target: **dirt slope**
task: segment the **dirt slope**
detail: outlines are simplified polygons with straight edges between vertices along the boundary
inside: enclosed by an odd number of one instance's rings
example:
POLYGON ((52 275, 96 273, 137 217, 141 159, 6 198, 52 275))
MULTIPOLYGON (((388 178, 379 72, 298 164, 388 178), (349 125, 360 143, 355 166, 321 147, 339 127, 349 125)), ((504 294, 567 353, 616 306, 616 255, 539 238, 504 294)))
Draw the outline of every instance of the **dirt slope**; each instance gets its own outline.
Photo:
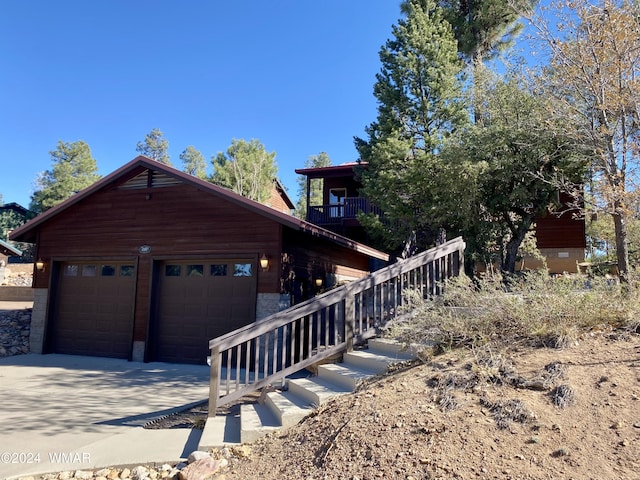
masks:
POLYGON ((584 334, 578 342, 567 349, 521 349, 507 353, 486 350, 451 353, 436 357, 430 363, 414 365, 367 385, 355 394, 340 398, 322 407, 320 412, 287 431, 272 435, 254 445, 250 457, 234 465, 224 475, 225 480, 238 479, 394 479, 640 479, 640 335, 602 331, 584 334))

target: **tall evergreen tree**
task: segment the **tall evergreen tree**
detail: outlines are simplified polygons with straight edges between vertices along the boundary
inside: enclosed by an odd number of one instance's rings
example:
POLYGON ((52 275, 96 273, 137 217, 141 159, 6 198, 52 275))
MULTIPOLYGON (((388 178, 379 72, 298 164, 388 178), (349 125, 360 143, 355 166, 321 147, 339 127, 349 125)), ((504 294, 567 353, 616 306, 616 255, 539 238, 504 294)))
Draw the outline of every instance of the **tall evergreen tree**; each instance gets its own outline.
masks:
POLYGON ((36 190, 31 197, 30 210, 39 213, 52 207, 92 184, 100 178, 96 162, 87 143, 80 141, 69 143, 59 141, 56 150, 50 152, 53 165, 51 169, 39 174, 35 181, 36 190))
POLYGON ((183 166, 183 171, 193 176, 195 176, 201 179, 205 179, 207 175, 206 172, 206 162, 204 156, 194 147, 190 145, 181 153, 179 158, 182 160, 183 166))
POLYGON ((277 165, 275 161, 275 152, 268 153, 263 144, 254 138, 249 142, 242 140, 233 139, 225 154, 221 151, 211 160, 215 171, 209 180, 213 183, 228 188, 239 194, 256 201, 263 203, 269 199, 277 173, 277 165))
MULTIPOLYGON (((303 175, 299 175, 297 179, 298 187, 298 199, 294 214, 299 218, 305 219, 307 208, 307 176, 303 175)), ((321 205, 323 198, 323 187, 321 179, 310 179, 309 200, 309 205, 321 205)), ((313 168, 326 167, 331 165, 331 160, 326 152, 320 152, 319 154, 308 157, 303 168, 313 168)))
POLYGON ((389 39, 379 53, 382 67, 374 87, 374 94, 378 102, 378 119, 367 128, 368 140, 355 139, 356 147, 362 160, 368 162, 368 168, 362 171, 363 193, 385 212, 387 218, 385 223, 374 217, 362 218, 363 223, 369 227, 372 238, 385 238, 385 248, 399 248, 415 231, 419 248, 434 242, 436 230, 444 226, 441 218, 436 218, 432 208, 437 202, 437 174, 440 170, 437 154, 442 145, 443 139, 459 126, 469 122, 463 97, 461 77, 463 64, 458 57, 456 41, 441 8, 436 5, 434 0, 405 0, 401 8, 404 15, 393 28, 394 39, 389 39))
POLYGON ((517 12, 524 7, 529 8, 537 4, 539 0, 436 0, 444 11, 445 18, 452 26, 453 31, 458 43, 458 49, 461 55, 471 64, 482 63, 483 60, 488 60, 512 46, 516 38, 525 26, 517 20, 522 16, 517 12))
POLYGON ((150 133, 146 135, 144 141, 138 142, 136 149, 137 152, 161 163, 171 166, 172 165, 168 151, 169 145, 168 141, 165 139, 161 130, 153 128, 150 133))

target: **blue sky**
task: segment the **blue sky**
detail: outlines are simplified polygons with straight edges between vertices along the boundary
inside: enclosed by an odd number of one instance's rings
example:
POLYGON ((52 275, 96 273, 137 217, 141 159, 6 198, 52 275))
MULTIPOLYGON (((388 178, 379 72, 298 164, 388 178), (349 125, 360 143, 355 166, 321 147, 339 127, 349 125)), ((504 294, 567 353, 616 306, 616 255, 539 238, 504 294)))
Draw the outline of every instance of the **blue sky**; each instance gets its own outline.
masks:
POLYGON ((376 103, 371 90, 380 67, 378 50, 391 35, 391 27, 399 17, 399 0, 278 0, 268 1, 250 0, 62 0, 0 1, 0 192, 5 203, 16 202, 28 207, 36 174, 51 168, 50 151, 55 149, 58 141, 71 142, 82 140, 88 143, 103 176, 137 156, 136 146, 153 127, 161 129, 169 143, 172 164, 181 169, 180 153, 191 144, 208 160, 219 151, 225 151, 233 139, 259 139, 270 152, 275 150, 280 176, 294 202, 297 198, 296 168, 301 168, 308 157, 326 150, 335 165, 357 159, 352 137, 365 136, 364 127, 376 119, 376 103))

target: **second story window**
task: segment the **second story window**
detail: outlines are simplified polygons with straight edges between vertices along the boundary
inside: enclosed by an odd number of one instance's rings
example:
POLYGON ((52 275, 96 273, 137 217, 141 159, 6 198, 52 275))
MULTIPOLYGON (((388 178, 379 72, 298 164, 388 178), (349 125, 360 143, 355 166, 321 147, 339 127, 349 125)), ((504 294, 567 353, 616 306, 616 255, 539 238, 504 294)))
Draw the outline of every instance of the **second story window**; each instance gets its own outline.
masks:
POLYGON ((329 190, 329 194, 330 214, 331 217, 343 217, 344 215, 343 206, 345 202, 346 194, 346 188, 334 188, 329 190))

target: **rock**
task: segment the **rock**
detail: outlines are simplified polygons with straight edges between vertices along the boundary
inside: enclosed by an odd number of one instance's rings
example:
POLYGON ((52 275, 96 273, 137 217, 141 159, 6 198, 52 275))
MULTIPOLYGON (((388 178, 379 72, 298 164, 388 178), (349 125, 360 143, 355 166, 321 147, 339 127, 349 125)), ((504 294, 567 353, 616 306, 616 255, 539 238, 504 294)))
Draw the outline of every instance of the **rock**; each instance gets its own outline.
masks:
POLYGON ((142 480, 146 478, 148 478, 149 472, 149 471, 146 467, 140 466, 136 466, 131 472, 131 478, 134 480, 142 480))
POLYGON ((206 452, 202 451, 193 451, 188 457, 187 462, 190 464, 194 462, 203 458, 212 458, 210 454, 206 452))
POLYGON ((115 480, 121 477, 118 471, 114 469, 108 474, 107 475, 107 479, 110 480, 115 480))
POLYGON ((231 452, 232 450, 233 455, 239 458, 244 458, 250 456, 251 452, 251 448, 247 445, 242 445, 238 446, 232 447, 231 452))
POLYGON ((87 480, 92 479, 94 475, 92 471, 85 471, 79 470, 74 473, 74 474, 73 478, 83 480, 87 480))
POLYGON ((120 479, 125 479, 130 477, 131 471, 127 468, 124 468, 120 474, 120 479))
POLYGON ((108 478, 108 477, 111 472, 111 470, 107 468, 103 468, 105 469, 101 469, 95 472, 96 477, 103 477, 108 478))
POLYGON ((190 464, 181 470, 178 474, 178 478, 181 480, 210 480, 220 470, 221 464, 221 460, 215 460, 209 456, 206 458, 202 458, 190 464))
POLYGON ((72 479, 72 472, 64 471, 59 474, 58 477, 59 480, 69 480, 71 477, 72 479))

